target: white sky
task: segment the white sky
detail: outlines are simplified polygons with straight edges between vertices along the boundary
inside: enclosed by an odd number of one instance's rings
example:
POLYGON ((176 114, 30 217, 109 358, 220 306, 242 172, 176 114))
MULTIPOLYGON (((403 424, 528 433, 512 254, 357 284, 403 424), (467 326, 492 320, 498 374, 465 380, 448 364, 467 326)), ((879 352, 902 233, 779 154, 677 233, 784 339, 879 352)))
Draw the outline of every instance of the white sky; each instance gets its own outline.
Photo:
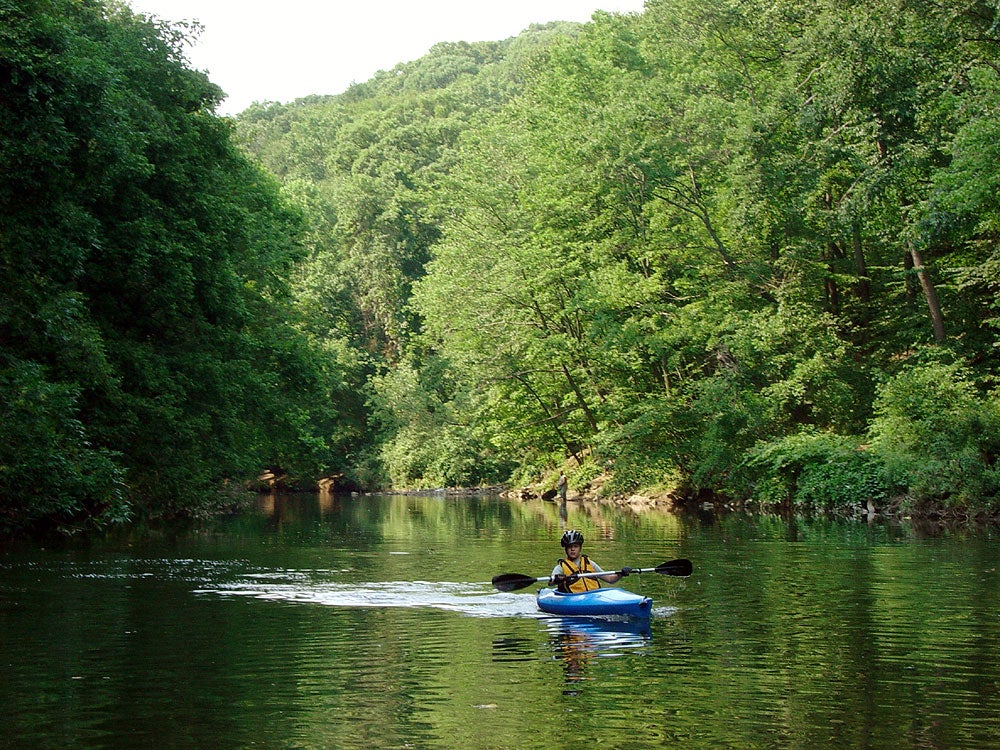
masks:
POLYGON ((619 13, 642 12, 643 0, 279 0, 127 0, 135 12, 157 16, 167 21, 197 20, 205 27, 197 43, 187 53, 194 69, 207 71, 210 79, 229 95, 220 108, 221 114, 236 114, 255 101, 275 101, 285 103, 310 94, 339 94, 354 82, 364 82, 377 72, 421 57, 437 42, 502 40, 520 33, 533 23, 556 21, 589 21, 595 9, 619 13))

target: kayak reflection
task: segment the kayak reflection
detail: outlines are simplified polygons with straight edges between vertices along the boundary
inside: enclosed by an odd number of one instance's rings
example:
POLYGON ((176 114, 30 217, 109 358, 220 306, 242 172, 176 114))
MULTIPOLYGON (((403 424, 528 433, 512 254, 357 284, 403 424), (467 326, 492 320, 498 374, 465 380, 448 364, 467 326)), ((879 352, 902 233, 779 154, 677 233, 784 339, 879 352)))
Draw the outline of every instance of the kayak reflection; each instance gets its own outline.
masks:
MULTIPOLYGON (((627 618, 553 617, 541 619, 551 636, 549 641, 554 657, 562 660, 567 685, 577 684, 586 679, 586 668, 594 659, 621 656, 627 651, 641 648, 648 644, 652 637, 649 620, 627 618)), ((568 688, 563 693, 575 695, 575 690, 568 688)))

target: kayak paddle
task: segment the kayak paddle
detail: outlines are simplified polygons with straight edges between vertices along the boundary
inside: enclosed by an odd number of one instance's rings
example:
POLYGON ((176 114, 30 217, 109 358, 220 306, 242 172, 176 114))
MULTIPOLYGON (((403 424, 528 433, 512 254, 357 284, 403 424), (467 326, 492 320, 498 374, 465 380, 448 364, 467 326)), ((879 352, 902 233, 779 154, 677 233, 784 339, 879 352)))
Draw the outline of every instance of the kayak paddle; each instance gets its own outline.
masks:
MULTIPOLYGON (((551 578, 547 576, 538 578, 515 573, 505 573, 494 577, 491 584, 499 590, 506 592, 522 589, 535 583, 548 582, 551 578)), ((693 568, 691 561, 683 558, 664 562, 654 568, 641 569, 637 568, 630 569, 630 574, 652 572, 670 576, 685 577, 691 575, 693 568)), ((604 571, 604 572, 577 573, 577 577, 597 577, 616 574, 620 575, 621 571, 604 571)))

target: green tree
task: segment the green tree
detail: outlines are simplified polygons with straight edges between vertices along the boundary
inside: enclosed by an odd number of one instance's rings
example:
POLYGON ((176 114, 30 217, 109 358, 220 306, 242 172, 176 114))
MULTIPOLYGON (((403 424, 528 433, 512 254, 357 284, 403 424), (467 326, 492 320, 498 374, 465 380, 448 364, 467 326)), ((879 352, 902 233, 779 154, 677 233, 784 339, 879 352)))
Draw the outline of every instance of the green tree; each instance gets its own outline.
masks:
POLYGON ((304 332, 288 283, 302 255, 303 216, 279 197, 277 184, 236 150, 228 123, 212 114, 221 90, 187 66, 182 53, 190 30, 150 21, 114 4, 60 0, 5 0, 0 6, 0 260, 10 281, 0 293, 0 384, 5 418, 0 426, 0 489, 6 499, 2 522, 9 528, 45 522, 67 525, 120 520, 135 510, 151 514, 190 513, 209 503, 206 491, 226 481, 247 479, 272 464, 307 475, 337 469, 335 451, 345 442, 333 427, 340 417, 312 404, 325 403, 343 380, 304 332))
POLYGON ((944 505, 959 509, 996 507, 1000 493, 1000 404, 995 393, 985 398, 978 393, 968 371, 960 365, 930 361, 900 373, 880 388, 871 433, 872 450, 883 460, 891 486, 905 497, 908 510, 944 505))

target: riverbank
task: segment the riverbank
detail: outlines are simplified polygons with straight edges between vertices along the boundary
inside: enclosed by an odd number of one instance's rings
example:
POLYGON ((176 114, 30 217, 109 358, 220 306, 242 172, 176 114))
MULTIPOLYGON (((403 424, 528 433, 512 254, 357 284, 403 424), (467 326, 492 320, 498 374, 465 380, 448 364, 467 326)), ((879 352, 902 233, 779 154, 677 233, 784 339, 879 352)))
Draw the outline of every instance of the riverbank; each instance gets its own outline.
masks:
MULTIPOLYGON (((822 516, 844 520, 872 521, 878 519, 894 522, 915 522, 927 527, 949 528, 970 527, 1000 527, 1000 509, 969 506, 954 507, 932 502, 916 502, 906 497, 898 497, 879 507, 869 499, 859 499, 858 503, 844 504, 823 508, 803 508, 790 504, 767 504, 737 501, 722 497, 708 495, 688 497, 672 491, 647 490, 626 495, 605 492, 604 488, 609 477, 601 476, 579 489, 569 489, 566 502, 620 507, 637 512, 664 512, 718 514, 737 512, 787 517, 799 515, 822 516)), ((500 496, 513 500, 551 499, 554 482, 550 479, 535 484, 501 491, 500 496)))

